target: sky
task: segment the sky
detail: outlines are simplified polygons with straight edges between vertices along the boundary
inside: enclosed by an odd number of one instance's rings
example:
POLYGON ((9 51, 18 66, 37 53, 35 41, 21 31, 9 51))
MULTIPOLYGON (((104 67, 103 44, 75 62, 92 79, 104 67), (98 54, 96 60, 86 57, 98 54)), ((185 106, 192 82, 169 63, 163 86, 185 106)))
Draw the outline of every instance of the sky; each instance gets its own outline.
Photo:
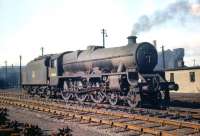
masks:
MULTIPOLYGON (((9 65, 19 65, 19 55, 22 55, 22 64, 25 65, 31 60, 41 55, 41 47, 44 47, 44 54, 59 53, 66 51, 84 50, 90 45, 102 45, 102 35, 101 30, 105 28, 108 36, 106 39, 106 47, 113 47, 127 45, 127 36, 132 35, 133 30, 136 23, 140 23, 140 19, 143 15, 151 17, 158 13, 161 13, 167 9, 169 5, 177 2, 177 0, 96 0, 0 0, 0 66, 4 65, 6 59, 9 65)), ((138 38, 137 41, 140 42, 147 41, 152 43, 153 40, 157 40, 157 48, 160 52, 162 44, 166 49, 185 48, 185 64, 191 66, 193 65, 193 60, 196 59, 196 64, 200 64, 200 50, 197 48, 200 47, 200 26, 199 28, 200 21, 198 17, 200 16, 200 11, 199 0, 187 0, 192 4, 192 9, 191 14, 197 18, 185 17, 185 13, 180 14, 176 14, 176 17, 160 23, 151 24, 151 28, 136 34, 138 38)))

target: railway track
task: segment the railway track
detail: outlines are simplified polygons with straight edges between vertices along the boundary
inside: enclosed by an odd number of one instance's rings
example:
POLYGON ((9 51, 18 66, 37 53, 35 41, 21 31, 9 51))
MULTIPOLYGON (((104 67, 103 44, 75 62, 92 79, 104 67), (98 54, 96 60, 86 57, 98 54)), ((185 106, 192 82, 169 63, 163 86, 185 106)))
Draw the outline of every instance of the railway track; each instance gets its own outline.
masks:
POLYGON ((121 132, 133 131, 134 134, 147 134, 163 136, 188 135, 200 135, 200 124, 196 123, 189 122, 181 120, 176 120, 163 115, 159 117, 157 116, 150 116, 149 114, 127 113, 116 111, 115 112, 111 111, 94 108, 75 106, 65 105, 60 102, 48 101, 47 102, 40 100, 34 100, 28 99, 28 95, 20 94, 22 95, 11 93, 13 94, 7 93, 0 93, 0 103, 10 105, 18 106, 22 108, 39 111, 56 115, 61 116, 66 120, 71 119, 76 119, 81 122, 92 123, 99 126, 103 125, 107 125, 111 127, 115 127, 120 128, 121 132))
MULTIPOLYGON (((108 104, 96 104, 88 102, 80 103, 76 101, 69 101, 67 105, 72 105, 81 108, 89 108, 96 109, 100 110, 100 109, 108 111, 114 111, 118 112, 134 114, 145 115, 162 118, 167 118, 177 120, 187 121, 189 122, 200 123, 200 109, 183 108, 179 107, 170 107, 166 110, 151 109, 143 108, 135 108, 133 109, 127 106, 122 106, 118 105, 116 106, 112 106, 108 104)), ((49 99, 37 97, 33 97, 25 93, 7 92, 1 92, 0 95, 12 97, 17 97, 21 99, 27 99, 39 101, 43 101, 49 103, 56 103, 65 107, 66 107, 66 103, 63 100, 59 99, 49 99)))

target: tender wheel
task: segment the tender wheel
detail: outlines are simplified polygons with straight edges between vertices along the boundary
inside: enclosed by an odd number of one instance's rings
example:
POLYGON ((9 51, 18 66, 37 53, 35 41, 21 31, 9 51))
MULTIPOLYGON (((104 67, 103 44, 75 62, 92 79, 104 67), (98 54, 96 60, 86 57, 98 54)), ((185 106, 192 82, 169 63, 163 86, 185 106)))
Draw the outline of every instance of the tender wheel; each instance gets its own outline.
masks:
POLYGON ((69 92, 69 89, 66 81, 64 81, 63 88, 61 91, 61 95, 65 102, 67 102, 72 98, 73 94, 69 92))
POLYGON ((119 97, 118 93, 114 92, 110 94, 108 100, 109 102, 112 106, 117 105, 118 101, 119 101, 119 97))
POLYGON ((140 94, 137 94, 137 92, 133 90, 130 90, 127 95, 127 99, 128 105, 133 108, 134 108, 138 106, 139 106, 140 100, 140 94))
POLYGON ((54 99, 52 98, 56 98, 56 90, 57 92, 56 88, 52 87, 49 87, 47 90, 46 95, 47 93, 47 98, 54 99))
POLYGON ((38 88, 38 95, 42 98, 44 98, 45 94, 45 92, 44 88, 38 88))
POLYGON ((32 88, 30 87, 28 87, 28 94, 31 95, 32 88))
POLYGON ((93 102, 98 103, 103 103, 104 99, 105 101, 106 96, 103 92, 99 91, 96 91, 90 95, 91 98, 93 102))
POLYGON ((50 89, 51 88, 47 88, 46 91, 46 97, 48 98, 52 98, 52 93, 50 89))
POLYGON ((34 96, 35 95, 37 94, 36 88, 34 87, 32 87, 30 91, 30 95, 34 96))

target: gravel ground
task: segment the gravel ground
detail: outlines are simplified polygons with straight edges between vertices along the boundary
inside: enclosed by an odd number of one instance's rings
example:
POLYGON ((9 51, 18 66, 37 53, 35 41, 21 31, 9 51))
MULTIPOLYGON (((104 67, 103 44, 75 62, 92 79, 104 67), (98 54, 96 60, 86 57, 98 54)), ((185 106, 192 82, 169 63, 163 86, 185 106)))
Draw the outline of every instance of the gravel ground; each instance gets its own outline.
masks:
POLYGON ((76 120, 67 121, 57 116, 54 116, 38 112, 34 111, 30 111, 28 110, 15 107, 11 106, 6 106, 6 108, 8 108, 9 119, 12 120, 17 120, 18 122, 25 123, 27 122, 34 125, 37 125, 44 130, 49 134, 55 133, 58 129, 59 128, 65 128, 67 125, 72 131, 72 135, 75 136, 108 136, 111 134, 102 134, 96 129, 95 128, 83 123, 81 124, 75 121, 76 120))
POLYGON ((172 93, 170 94, 171 100, 171 106, 175 107, 179 107, 192 108, 198 108, 199 110, 200 106, 200 93, 172 93))
MULTIPOLYGON (((111 136, 109 135, 118 136, 129 136, 138 135, 138 133, 128 131, 127 133, 125 132, 118 132, 121 130, 118 128, 112 128, 109 126, 100 126, 97 124, 80 123, 75 120, 64 120, 63 118, 56 116, 54 116, 39 112, 26 110, 20 108, 9 106, 6 107, 9 109, 8 115, 9 113, 9 118, 12 120, 16 120, 19 122, 25 123, 27 122, 34 125, 38 125, 40 127, 44 130, 47 130, 48 133, 52 133, 57 131, 58 128, 63 128, 67 126, 72 130, 72 135, 75 136, 111 136)), ((200 108, 200 94, 193 94, 175 93, 171 93, 172 105, 173 106, 179 106, 192 108, 193 107, 200 108)), ((17 91, 11 89, 10 92, 15 92, 17 91)))
MULTIPOLYGON (((18 122, 25 123, 29 123, 35 125, 37 125, 44 130, 49 134, 55 133, 60 128, 64 128, 68 126, 72 131, 72 136, 138 136, 140 135, 139 132, 131 131, 127 131, 122 128, 112 127, 108 125, 100 125, 96 123, 92 123, 88 124, 87 122, 81 122, 81 123, 75 119, 71 120, 72 119, 65 119, 65 120, 61 117, 48 114, 40 112, 35 111, 31 111, 29 110, 11 106, 0 106, 1 107, 6 107, 8 110, 9 119, 12 120, 17 120, 18 122)), ((144 134, 142 135, 144 136, 148 136, 150 135, 144 134)))
POLYGON ((170 94, 171 96, 172 101, 173 100, 177 100, 185 102, 193 102, 200 103, 200 93, 172 93, 170 94))

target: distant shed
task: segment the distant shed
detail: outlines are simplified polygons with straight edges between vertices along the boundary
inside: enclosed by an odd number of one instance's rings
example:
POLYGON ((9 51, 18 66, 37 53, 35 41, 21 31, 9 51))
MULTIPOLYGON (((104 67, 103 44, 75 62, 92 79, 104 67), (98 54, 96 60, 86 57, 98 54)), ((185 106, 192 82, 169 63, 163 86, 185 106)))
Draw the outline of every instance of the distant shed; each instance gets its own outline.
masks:
POLYGON ((185 67, 174 69, 170 69, 166 70, 165 74, 166 78, 168 81, 172 81, 176 82, 179 86, 179 88, 178 92, 181 93, 200 93, 200 66, 195 66, 197 67, 185 67))

